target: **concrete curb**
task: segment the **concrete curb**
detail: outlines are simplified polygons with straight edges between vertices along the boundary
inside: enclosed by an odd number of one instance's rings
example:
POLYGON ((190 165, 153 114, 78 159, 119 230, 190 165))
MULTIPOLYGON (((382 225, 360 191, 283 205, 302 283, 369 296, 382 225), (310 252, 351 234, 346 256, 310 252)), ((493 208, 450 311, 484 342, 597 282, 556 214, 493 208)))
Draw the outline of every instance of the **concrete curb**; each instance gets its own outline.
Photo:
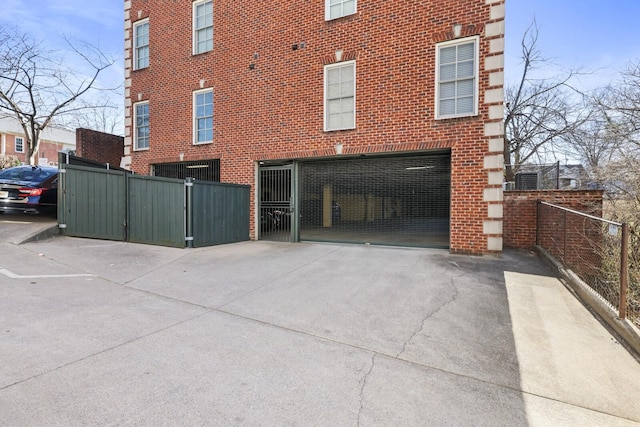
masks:
POLYGON ((565 286, 571 291, 605 323, 619 335, 625 343, 627 348, 634 353, 634 357, 640 360, 640 330, 633 325, 628 319, 623 320, 618 317, 618 313, 572 271, 566 268, 548 252, 542 247, 536 246, 536 250, 557 270, 564 281, 565 286))
POLYGON ((38 231, 25 238, 24 238, 19 241, 15 243, 19 245, 26 243, 45 240, 55 237, 60 235, 60 230, 57 223, 44 229, 38 231))

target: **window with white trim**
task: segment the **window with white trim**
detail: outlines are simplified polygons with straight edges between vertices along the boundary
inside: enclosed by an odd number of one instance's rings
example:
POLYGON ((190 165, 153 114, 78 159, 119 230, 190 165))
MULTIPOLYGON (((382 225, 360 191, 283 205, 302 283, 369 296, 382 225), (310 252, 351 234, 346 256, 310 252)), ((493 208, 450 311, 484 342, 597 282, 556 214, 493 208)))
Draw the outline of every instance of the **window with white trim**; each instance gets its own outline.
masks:
POLYGON ((193 53, 198 54, 213 50, 213 0, 206 0, 204 1, 197 1, 193 3, 193 53))
POLYGON ((357 0, 325 0, 325 20, 327 21, 335 19, 356 13, 357 9, 357 0))
POLYGON ((134 69, 136 70, 149 67, 149 22, 147 18, 146 20, 136 22, 133 29, 134 33, 134 69))
POLYGON ((436 48, 436 119, 470 116, 477 115, 478 103, 478 38, 474 37, 440 44, 436 48))
POLYGON ((134 106, 134 150, 145 150, 149 149, 149 103, 145 101, 145 102, 136 103, 134 106))
POLYGON ((213 140, 213 89, 206 89, 204 90, 194 92, 193 100, 194 124, 194 144, 198 144, 211 143, 213 140))
POLYGON ((23 153, 24 151, 24 139, 21 137, 15 137, 15 152, 18 153, 23 153))
POLYGON ((325 66, 324 73, 324 99, 325 103, 324 114, 324 130, 329 131, 351 129, 355 129, 355 61, 350 61, 346 62, 334 64, 325 66))

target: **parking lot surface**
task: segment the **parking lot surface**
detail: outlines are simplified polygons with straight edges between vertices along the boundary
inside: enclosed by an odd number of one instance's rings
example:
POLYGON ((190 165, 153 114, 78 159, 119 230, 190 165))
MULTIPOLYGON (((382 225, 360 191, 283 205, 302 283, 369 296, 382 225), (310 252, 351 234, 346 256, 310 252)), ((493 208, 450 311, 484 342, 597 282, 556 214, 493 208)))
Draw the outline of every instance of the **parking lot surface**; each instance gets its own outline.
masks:
POLYGON ((0 214, 0 242, 19 244, 26 240, 40 236, 48 235, 47 230, 57 231, 57 223, 56 219, 45 215, 21 214, 0 214))
POLYGON ((640 388, 640 365, 574 297, 533 252, 506 252, 500 257, 466 257, 435 250, 328 244, 249 242, 199 249, 178 249, 85 239, 59 237, 25 244, 1 243, 0 308, 0 425, 272 425, 276 426, 567 425, 622 426, 640 423, 637 393, 640 388))

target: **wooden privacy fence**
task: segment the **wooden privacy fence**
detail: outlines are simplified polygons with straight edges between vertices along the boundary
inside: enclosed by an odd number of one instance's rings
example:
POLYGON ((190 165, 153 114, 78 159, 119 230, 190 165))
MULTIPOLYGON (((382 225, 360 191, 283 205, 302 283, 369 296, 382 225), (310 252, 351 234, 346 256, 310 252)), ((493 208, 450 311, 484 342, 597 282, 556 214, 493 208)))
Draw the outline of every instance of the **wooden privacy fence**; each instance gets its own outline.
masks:
POLYGON ((96 238, 177 247, 200 247, 249 240, 249 208, 250 186, 244 185, 228 184, 204 181, 184 180, 138 175, 119 170, 108 170, 65 164, 60 171, 58 205, 58 221, 62 234, 70 236, 96 238))

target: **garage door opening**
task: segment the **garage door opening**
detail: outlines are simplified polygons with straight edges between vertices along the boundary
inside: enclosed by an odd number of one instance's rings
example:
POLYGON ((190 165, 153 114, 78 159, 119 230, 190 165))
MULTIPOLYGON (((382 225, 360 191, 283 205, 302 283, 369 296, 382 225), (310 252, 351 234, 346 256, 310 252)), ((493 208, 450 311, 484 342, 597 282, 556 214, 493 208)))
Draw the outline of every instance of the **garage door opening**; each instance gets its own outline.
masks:
POLYGON ((288 242, 292 241, 293 210, 292 187, 292 165, 284 165, 282 166, 271 166, 267 167, 263 166, 260 168, 259 193, 260 197, 259 202, 260 224, 259 239, 264 240, 281 241, 288 242))
POLYGON ((192 161, 168 163, 152 164, 152 175, 160 177, 183 179, 189 177, 198 180, 220 182, 220 160, 216 159, 210 160, 192 161))
POLYGON ((308 162, 300 163, 300 227, 299 236, 301 240, 445 248, 449 247, 451 162, 449 152, 409 157, 380 157, 308 162))

